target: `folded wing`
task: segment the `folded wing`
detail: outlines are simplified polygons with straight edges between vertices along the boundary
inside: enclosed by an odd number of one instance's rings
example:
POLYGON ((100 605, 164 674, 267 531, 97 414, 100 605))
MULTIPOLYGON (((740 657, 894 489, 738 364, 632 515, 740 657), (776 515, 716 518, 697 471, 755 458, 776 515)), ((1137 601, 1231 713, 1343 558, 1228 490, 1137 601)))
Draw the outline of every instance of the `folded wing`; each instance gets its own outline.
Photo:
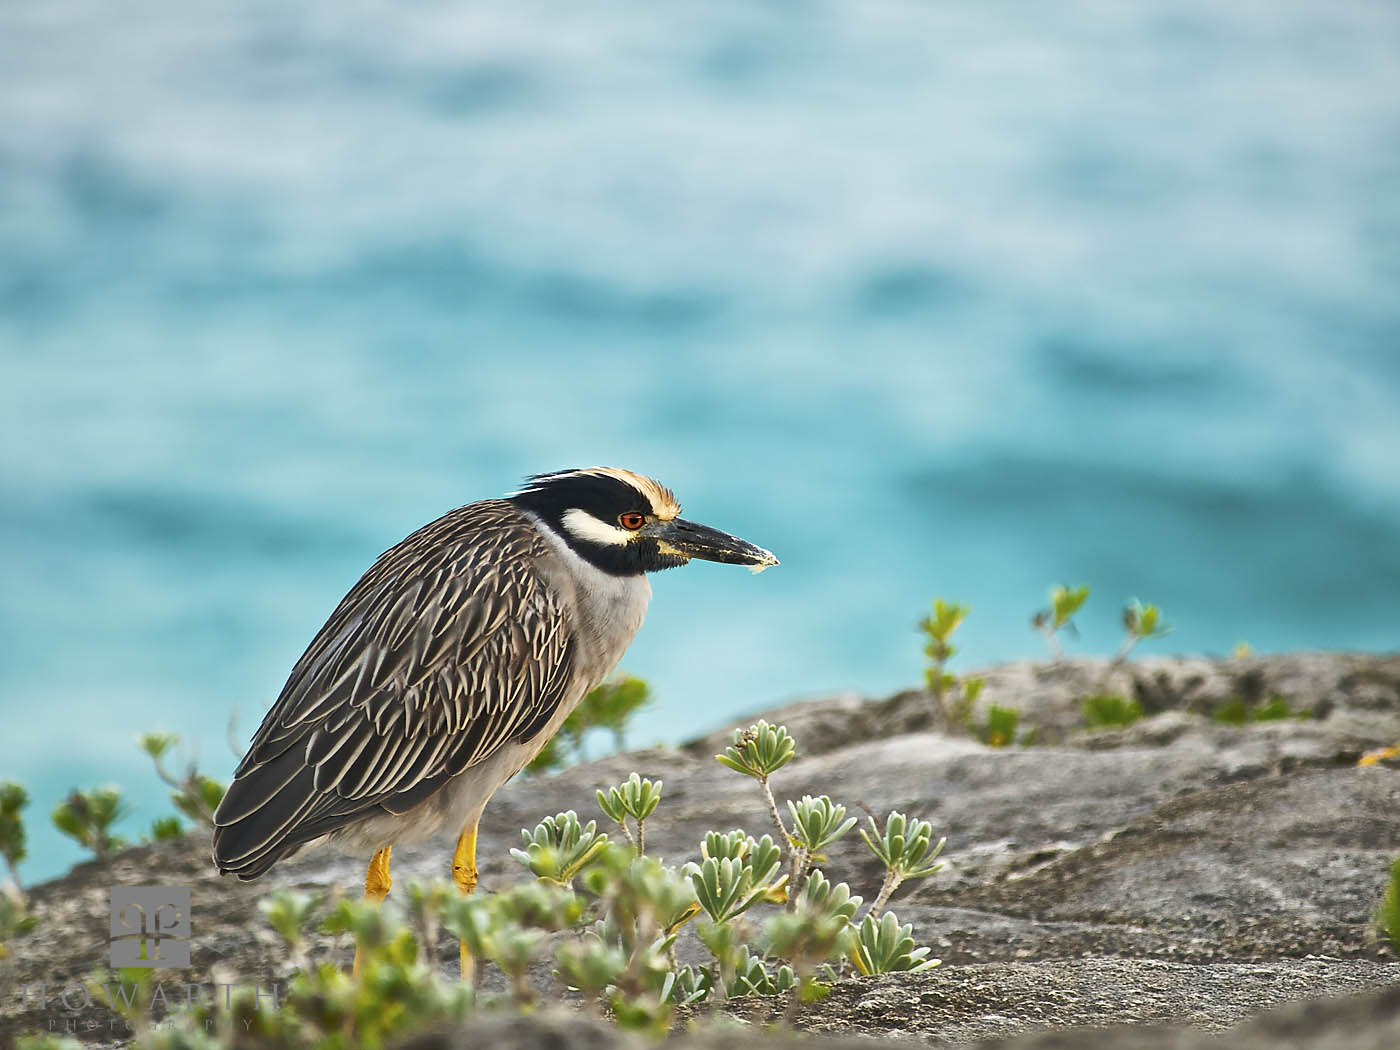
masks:
POLYGON ((508 742, 529 739, 541 730, 566 699, 574 649, 557 603, 537 572, 536 561, 547 552, 531 521, 505 501, 483 501, 449 513, 388 550, 352 588, 306 650, 257 733, 215 815, 214 856, 219 869, 251 880, 297 847, 374 815, 404 813, 426 800, 454 776, 489 757, 508 742))

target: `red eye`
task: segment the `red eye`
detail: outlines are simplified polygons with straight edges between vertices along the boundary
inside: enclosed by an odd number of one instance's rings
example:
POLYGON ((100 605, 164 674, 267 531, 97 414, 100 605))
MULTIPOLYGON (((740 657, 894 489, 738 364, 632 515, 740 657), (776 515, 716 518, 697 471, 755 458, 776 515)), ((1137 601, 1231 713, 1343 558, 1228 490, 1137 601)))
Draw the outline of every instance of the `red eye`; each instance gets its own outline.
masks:
POLYGON ((645 524, 645 519, 642 513, 636 512, 625 512, 619 516, 619 523, 626 529, 633 531, 640 529, 645 524))

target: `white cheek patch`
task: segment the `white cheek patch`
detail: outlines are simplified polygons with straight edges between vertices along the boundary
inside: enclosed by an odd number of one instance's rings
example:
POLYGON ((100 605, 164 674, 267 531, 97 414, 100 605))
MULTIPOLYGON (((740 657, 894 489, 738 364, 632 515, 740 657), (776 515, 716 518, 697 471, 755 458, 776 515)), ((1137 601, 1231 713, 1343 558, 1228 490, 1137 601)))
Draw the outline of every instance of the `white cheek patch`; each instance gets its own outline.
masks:
POLYGON ((607 523, 581 509, 571 508, 564 513, 561 519, 563 525, 572 535, 582 540, 597 544, 621 546, 629 542, 634 534, 627 531, 618 526, 607 523))

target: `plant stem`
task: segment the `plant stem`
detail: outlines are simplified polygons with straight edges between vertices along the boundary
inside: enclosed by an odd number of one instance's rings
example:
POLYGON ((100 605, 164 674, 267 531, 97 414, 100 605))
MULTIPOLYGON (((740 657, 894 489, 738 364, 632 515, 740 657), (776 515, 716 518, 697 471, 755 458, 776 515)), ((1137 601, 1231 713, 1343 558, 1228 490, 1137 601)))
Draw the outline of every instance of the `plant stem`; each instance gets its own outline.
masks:
POLYGON ((868 910, 867 915, 877 917, 881 914, 894 890, 900 885, 903 880, 894 869, 887 869, 880 891, 868 910))
POLYGON ((645 855, 645 842, 644 821, 638 819, 637 838, 637 848, 639 857, 645 855))
POLYGON ((1109 690, 1114 673, 1122 668, 1128 657, 1139 642, 1141 638, 1131 632, 1127 632, 1117 651, 1105 668, 1099 680, 1098 690, 1099 694, 1106 694, 1109 690))
POLYGON ((767 776, 763 776, 759 781, 768 807, 769 813, 779 832, 779 841, 780 847, 786 849, 790 852, 792 848, 792 841, 780 816, 767 776))
POLYGON ((954 729, 952 722, 945 700, 946 680, 944 676, 945 660, 939 659, 934 662, 934 674, 931 682, 935 704, 943 721, 945 730, 951 734, 954 729))
POLYGON ((805 883, 810 862, 810 852, 806 846, 798 846, 793 850, 792 861, 792 875, 789 885, 785 910, 789 912, 794 912, 803 887, 805 883))
POLYGON ((518 1007, 528 1007, 535 999, 534 990, 530 983, 527 971, 517 971, 510 974, 512 990, 512 995, 518 1007))

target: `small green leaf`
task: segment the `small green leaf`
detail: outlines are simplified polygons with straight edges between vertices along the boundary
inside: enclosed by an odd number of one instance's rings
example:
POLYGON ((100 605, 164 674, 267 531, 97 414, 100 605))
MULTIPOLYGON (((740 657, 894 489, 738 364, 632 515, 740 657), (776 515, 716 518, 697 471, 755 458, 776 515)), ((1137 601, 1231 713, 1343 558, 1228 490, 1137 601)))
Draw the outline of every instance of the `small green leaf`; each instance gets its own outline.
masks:
POLYGON ((1073 588, 1058 586, 1053 588, 1050 595, 1051 611, 1051 628, 1057 630, 1065 626, 1084 604, 1090 593, 1090 588, 1087 585, 1073 588))
POLYGON ((595 820, 582 826, 575 811, 571 810, 544 818, 533 830, 521 829, 525 849, 511 849, 511 855, 539 878, 567 887, 582 869, 598 856, 609 841, 607 834, 598 832, 595 820))
POLYGON ((845 806, 832 802, 826 794, 815 798, 808 795, 798 802, 788 801, 788 808, 794 822, 793 837, 797 844, 806 848, 809 853, 816 854, 845 835, 857 822, 855 817, 845 818, 845 806))
POLYGON ((207 776, 199 775, 197 781, 197 786, 201 800, 206 810, 211 814, 217 810, 226 790, 224 785, 207 776))
POLYGON ((155 760, 160 760, 170 748, 177 744, 179 740, 178 735, 172 733, 150 732, 142 735, 138 738, 138 744, 141 750, 155 760))
POLYGON ((1086 724, 1089 728, 1120 727, 1128 727, 1143 717, 1143 709, 1137 700, 1129 700, 1119 695, 1106 694, 1086 697, 1081 706, 1086 724))
POLYGON ((151 837, 156 842, 174 840, 182 837, 184 833, 184 828, 178 817, 172 816, 153 819, 151 837))
POLYGON ((702 858, 721 858, 740 859, 749 852, 751 840, 743 829, 736 829, 727 833, 722 833, 713 831, 707 832, 705 840, 701 847, 702 858))
POLYGON ((617 823, 622 824, 624 815, 629 815, 640 822, 646 820, 656 808, 661 797, 663 782, 642 778, 634 771, 624 783, 597 792, 598 804, 605 814, 617 823))
POLYGON ((768 918, 762 926, 762 941, 770 953, 790 962, 798 973, 810 970, 822 962, 833 961, 847 954, 854 931, 848 919, 837 914, 821 914, 807 909, 790 912, 783 912, 768 918))
POLYGON ((1400 956, 1400 856, 1390 863, 1388 883, 1376 912, 1376 923, 1389 939, 1394 952, 1400 956))
POLYGON ((19 783, 11 781, 0 783, 0 853, 12 870, 27 857, 27 838, 23 820, 23 811, 29 803, 28 793, 19 783))
POLYGON ((983 731, 983 740, 989 746, 995 748, 1005 747, 1015 742, 1017 728, 1019 723, 1020 714, 1018 710, 1013 708, 1004 708, 994 704, 988 708, 986 724, 983 731))
POLYGON ((595 934, 588 934, 578 940, 566 942, 557 948, 555 955, 560 975, 568 985, 587 997, 595 997, 617 982, 627 967, 627 955, 619 946, 609 945, 595 934))
POLYGON ((911 925, 900 926, 893 912, 886 911, 879 920, 868 914, 858 928, 852 959, 862 974, 869 975, 896 972, 917 972, 940 965, 940 960, 925 959, 929 951, 927 947, 915 948, 911 925))
POLYGON ((728 768, 759 780, 765 780, 774 772, 789 762, 795 756, 795 744, 784 726, 773 726, 761 720, 747 729, 735 731, 733 744, 726 748, 723 754, 715 756, 716 760, 728 768))
POLYGON ((1172 627, 1161 622, 1159 608, 1151 604, 1145 604, 1134 598, 1124 609, 1123 620, 1125 631, 1135 642, 1163 636, 1171 632, 1172 627))
POLYGON ((882 830, 872 818, 868 818, 868 829, 861 829, 861 836, 871 850, 900 881, 932 875, 943 867, 943 862, 935 862, 947 839, 940 839, 935 846, 932 840, 933 829, 929 822, 917 819, 911 821, 896 811, 889 814, 882 830))
POLYGON ((798 914, 807 914, 819 917, 834 917, 851 921, 863 902, 862 897, 852 895, 847 883, 832 884, 820 869, 814 869, 803 888, 797 909, 798 914))
POLYGON ((765 834, 761 839, 755 840, 749 837, 745 861, 755 883, 759 885, 771 883, 781 869, 782 849, 774 841, 770 835, 765 834))
POLYGON ((279 889, 259 902, 259 908, 267 921, 289 946, 295 947, 303 945, 314 913, 321 901, 321 897, 287 889, 279 889))

